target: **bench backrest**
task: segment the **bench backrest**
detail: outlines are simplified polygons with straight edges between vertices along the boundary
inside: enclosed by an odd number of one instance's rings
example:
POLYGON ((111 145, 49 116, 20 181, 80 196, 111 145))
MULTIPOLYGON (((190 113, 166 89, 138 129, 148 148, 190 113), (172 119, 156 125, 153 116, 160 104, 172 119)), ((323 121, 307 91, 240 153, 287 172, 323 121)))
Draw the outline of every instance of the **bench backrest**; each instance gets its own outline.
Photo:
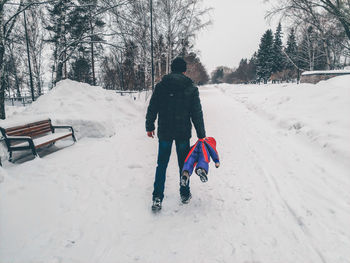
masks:
POLYGON ((19 126, 11 127, 4 129, 7 136, 28 136, 34 138, 47 133, 52 132, 52 127, 50 118, 45 120, 39 121, 19 126))

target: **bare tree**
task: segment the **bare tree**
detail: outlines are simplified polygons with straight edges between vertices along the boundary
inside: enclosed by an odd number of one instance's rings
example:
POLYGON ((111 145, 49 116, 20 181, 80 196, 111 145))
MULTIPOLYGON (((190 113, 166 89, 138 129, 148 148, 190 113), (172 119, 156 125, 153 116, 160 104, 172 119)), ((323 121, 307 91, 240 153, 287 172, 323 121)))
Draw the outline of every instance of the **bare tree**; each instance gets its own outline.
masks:
POLYGON ((290 23, 292 27, 297 29, 302 37, 303 33, 311 26, 317 35, 317 39, 321 44, 318 48, 324 57, 326 62, 326 70, 335 67, 334 61, 336 61, 339 52, 345 53, 339 50, 340 45, 342 50, 345 48, 350 50, 350 34, 348 34, 350 17, 350 2, 342 0, 331 1, 327 0, 282 0, 269 11, 267 17, 271 18, 280 13, 282 19, 286 20, 290 23), (348 39, 341 38, 340 35, 346 35, 348 39))
MULTIPOLYGON (((181 53, 184 40, 194 42, 195 37, 199 30, 210 24, 210 20, 207 16, 210 9, 202 7, 202 0, 154 0, 153 8, 154 42, 155 53, 154 54, 156 79, 160 79, 161 76, 170 72, 170 61, 181 53)), ((150 52, 150 45, 151 41, 150 34, 150 11, 149 0, 130 0, 122 9, 116 10, 111 8, 112 25, 115 34, 113 38, 115 42, 123 45, 126 51, 131 40, 137 46, 137 55, 132 59, 125 57, 126 60, 133 61, 134 65, 130 65, 129 70, 138 71, 139 78, 143 75, 145 87, 149 86, 151 69, 150 52)))
POLYGON ((5 52, 5 48, 7 43, 11 36, 11 33, 16 22, 16 19, 23 9, 22 7, 23 1, 21 0, 17 9, 12 6, 6 5, 9 0, 0 0, 0 119, 6 119, 5 110, 5 86, 4 84, 5 78, 4 74, 5 70, 4 60, 5 52))
POLYGON ((180 0, 158 0, 155 6, 157 15, 158 12, 158 24, 155 25, 159 27, 158 32, 165 36, 166 42, 166 73, 169 73, 170 69, 170 64, 173 58, 180 54, 181 50, 181 46, 184 40, 192 42, 198 32, 207 26, 212 22, 206 17, 211 9, 209 8, 202 8, 202 0, 188 0, 184 1, 180 0))
POLYGON ((5 97, 4 74, 4 59, 6 50, 5 48, 8 42, 11 41, 12 35, 13 30, 18 20, 18 16, 23 12, 31 7, 49 3, 54 1, 43 1, 33 2, 35 1, 26 2, 23 0, 18 1, 0 0, 0 79, 1 77, 0 84, 0 119, 5 119, 6 115, 5 112, 4 101, 5 97))

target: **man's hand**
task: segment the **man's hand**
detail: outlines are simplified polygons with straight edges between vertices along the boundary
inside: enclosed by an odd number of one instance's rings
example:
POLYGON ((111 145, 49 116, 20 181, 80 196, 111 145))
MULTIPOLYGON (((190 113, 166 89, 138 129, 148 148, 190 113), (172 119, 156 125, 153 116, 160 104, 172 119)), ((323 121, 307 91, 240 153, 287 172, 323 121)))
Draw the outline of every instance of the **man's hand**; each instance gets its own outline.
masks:
POLYGON ((154 138, 155 134, 155 131, 149 131, 148 133, 147 131, 147 136, 151 138, 154 138))

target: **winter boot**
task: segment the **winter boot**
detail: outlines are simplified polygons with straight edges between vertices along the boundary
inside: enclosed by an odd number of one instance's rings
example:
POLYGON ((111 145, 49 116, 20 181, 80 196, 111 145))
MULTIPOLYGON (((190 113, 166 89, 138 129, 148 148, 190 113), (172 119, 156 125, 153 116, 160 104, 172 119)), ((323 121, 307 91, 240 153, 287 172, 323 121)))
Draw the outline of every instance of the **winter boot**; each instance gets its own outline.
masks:
POLYGON ((192 197, 191 193, 185 195, 183 194, 181 194, 181 201, 183 204, 187 204, 191 201, 190 200, 192 197))
POLYGON ((156 196, 153 200, 152 209, 152 211, 156 212, 161 210, 162 208, 162 202, 161 198, 157 197, 156 196))
POLYGON ((180 184, 181 186, 186 187, 188 186, 189 182, 189 176, 190 178, 188 171, 183 171, 182 176, 181 174, 180 184))
POLYGON ((196 171, 197 175, 201 178, 199 179, 204 183, 208 181, 207 173, 204 169, 200 168, 199 167, 196 171))

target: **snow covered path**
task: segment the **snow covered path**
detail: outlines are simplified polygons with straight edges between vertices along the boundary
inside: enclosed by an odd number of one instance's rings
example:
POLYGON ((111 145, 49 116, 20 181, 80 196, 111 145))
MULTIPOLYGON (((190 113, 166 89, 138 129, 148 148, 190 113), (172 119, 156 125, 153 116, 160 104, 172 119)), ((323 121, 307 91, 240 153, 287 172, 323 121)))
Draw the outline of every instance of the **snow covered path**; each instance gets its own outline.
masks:
POLYGON ((222 90, 207 86, 200 91, 206 118, 207 135, 217 138, 222 164, 220 169, 211 168, 209 182, 203 185, 197 177, 192 178, 191 186, 193 198, 188 206, 180 204, 178 190, 178 177, 174 150, 168 170, 166 193, 162 213, 155 215, 150 212, 150 204, 157 149, 157 142, 145 137, 143 115, 131 126, 127 126, 117 131, 117 136, 106 139, 82 139, 76 145, 58 151, 43 158, 6 168, 5 183, 0 184, 0 262, 60 262, 64 263, 85 262, 140 262, 145 263, 178 262, 297 263, 350 263, 350 187, 349 166, 340 162, 328 152, 292 133, 279 128, 250 110, 232 94, 227 95, 222 90))

